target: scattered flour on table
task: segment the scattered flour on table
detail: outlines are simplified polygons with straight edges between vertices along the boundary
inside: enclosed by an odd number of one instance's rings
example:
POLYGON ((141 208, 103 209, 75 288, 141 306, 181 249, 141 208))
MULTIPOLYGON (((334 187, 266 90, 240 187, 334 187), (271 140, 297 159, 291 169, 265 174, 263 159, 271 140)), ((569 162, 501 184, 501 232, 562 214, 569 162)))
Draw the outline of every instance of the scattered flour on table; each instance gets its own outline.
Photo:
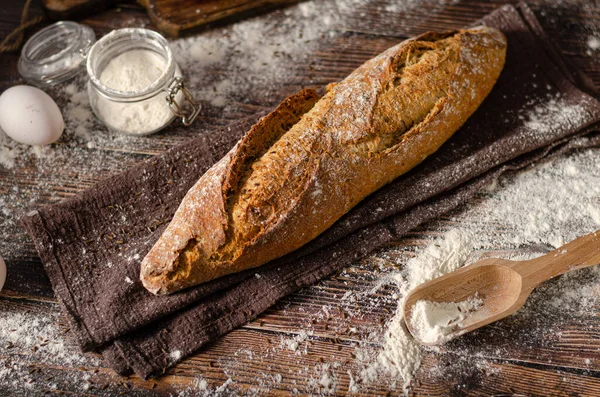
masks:
MULTIPOLYGON (((518 260, 539 256, 581 235, 600 229, 600 166, 597 160, 600 155, 600 149, 593 148, 579 151, 544 162, 512 175, 504 176, 479 193, 473 201, 448 215, 456 227, 441 229, 442 234, 424 247, 415 249, 414 255, 407 260, 406 247, 388 248, 369 258, 367 266, 381 270, 381 275, 369 281, 361 290, 346 291, 336 296, 336 303, 325 303, 319 312, 310 311, 309 322, 304 333, 270 342, 265 350, 258 348, 244 348, 235 354, 270 365, 287 357, 290 367, 268 367, 268 373, 256 374, 256 389, 248 389, 251 396, 284 383, 307 378, 307 383, 293 385, 294 392, 324 395, 351 393, 374 393, 383 383, 391 390, 399 389, 409 394, 415 376, 426 354, 448 351, 457 353, 450 356, 448 365, 437 365, 429 368, 429 376, 444 378, 448 372, 464 371, 466 378, 472 371, 494 377, 500 370, 487 357, 497 356, 498 350, 486 351, 484 347, 461 343, 461 338, 442 348, 426 348, 416 343, 406 328, 402 311, 404 299, 407 293, 420 284, 479 260, 482 254, 518 260), (337 316, 342 309, 344 313, 342 324, 330 325, 329 331, 343 333, 350 342, 337 346, 352 351, 353 360, 346 362, 336 355, 323 355, 321 363, 313 364, 319 339, 315 327, 337 316), (395 306, 388 319, 379 327, 373 326, 373 320, 368 320, 365 329, 361 325, 370 311, 377 311, 387 304, 395 306)), ((571 314, 596 311, 600 305, 600 266, 590 268, 567 274, 538 287, 526 304, 513 318, 513 323, 504 322, 498 326, 504 328, 512 326, 511 334, 524 334, 523 339, 513 341, 521 349, 526 350, 546 339, 560 336, 545 321, 554 317, 554 324, 563 324, 571 314)), ((229 385, 235 391, 235 379, 246 370, 235 360, 220 359, 219 364, 234 382, 229 385)), ((302 306, 283 304, 284 314, 289 310, 305 311, 302 306)), ((590 365, 592 358, 582 358, 582 365, 590 365)), ((346 270, 341 275, 346 278, 355 273, 346 270)), ((492 348, 503 350, 501 345, 492 348)))
POLYGON ((587 41, 587 45, 590 50, 595 50, 593 51, 600 49, 600 38, 599 38, 595 36, 589 36, 588 40, 587 41))
POLYGON ((280 347, 285 348, 291 351, 299 354, 303 352, 306 353, 306 349, 300 350, 298 349, 302 346, 302 342, 306 341, 309 337, 313 335, 313 331, 311 330, 307 331, 302 329, 299 334, 291 338, 286 338, 282 337, 280 343, 280 347))
MULTIPOLYGON (((556 136, 556 132, 562 130, 571 125, 579 125, 584 124, 589 117, 582 105, 578 103, 569 103, 562 97, 560 93, 553 94, 548 94, 545 98, 541 99, 541 103, 530 110, 520 112, 519 119, 523 120, 529 134, 536 137, 551 136, 556 136)), ((535 104, 534 100, 530 101, 535 104)))
POLYGON ((179 397, 228 397, 242 395, 231 386, 235 383, 232 378, 228 378, 225 382, 215 387, 211 387, 206 379, 201 375, 197 375, 188 387, 183 390, 180 390, 176 395, 179 397))
POLYGON ((361 383, 371 383, 377 380, 382 373, 391 375, 392 380, 392 386, 396 388, 396 382, 400 383, 404 391, 408 391, 415 372, 420 365, 422 354, 420 346, 414 340, 406 328, 403 316, 403 310, 404 298, 408 292, 423 282, 430 280, 457 269, 472 260, 472 235, 464 230, 453 229, 444 236, 425 248, 419 255, 409 260, 400 272, 387 275, 380 280, 379 287, 385 283, 393 283, 397 288, 400 296, 395 315, 388 323, 381 342, 382 346, 374 361, 364 367, 358 374, 361 383))
MULTIPOLYGON (((387 322, 385 331, 379 336, 380 350, 365 344, 358 349, 358 368, 353 370, 353 386, 359 389, 385 376, 390 378, 390 386, 395 387, 397 382, 408 392, 415 373, 420 366, 424 348, 417 344, 408 332, 404 323, 402 308, 406 294, 420 284, 477 260, 482 253, 500 246, 507 250, 521 252, 520 257, 508 256, 508 259, 526 259, 541 255, 577 237, 600 229, 600 166, 597 160, 600 155, 600 149, 588 149, 549 161, 510 176, 503 177, 479 195, 477 202, 453 212, 453 220, 460 226, 450 229, 405 263, 399 263, 401 270, 382 276, 373 291, 388 283, 396 286, 398 299, 396 314, 387 322)), ((600 266, 596 266, 567 274, 538 288, 518 315, 525 318, 523 327, 540 322, 538 317, 567 316, 572 312, 591 310, 600 303, 600 266)), ((492 256, 507 257, 501 252, 492 256)))
POLYGON ((169 359, 173 361, 176 361, 180 360, 183 354, 180 350, 175 350, 169 353, 169 359))
POLYGON ((488 249, 495 245, 501 245, 508 249, 516 249, 528 246, 545 246, 553 249, 563 245, 579 236, 600 228, 600 165, 598 161, 599 149, 590 149, 543 163, 520 172, 513 178, 502 178, 495 186, 496 192, 492 190, 481 205, 474 206, 459 218, 470 222, 470 228, 474 230, 481 226, 474 243, 477 249, 488 249), (495 225, 500 225, 505 231, 499 232, 495 225))
MULTIPOLYGON (((537 255, 600 226, 600 166, 597 161, 600 151, 592 149, 554 161, 501 180, 480 196, 481 201, 453 214, 459 226, 445 233, 407 262, 394 263, 400 270, 383 276, 375 283, 379 288, 394 285, 394 297, 400 309, 403 297, 414 286, 476 260, 479 253, 500 246, 508 250, 529 249, 537 255)), ((313 55, 321 43, 334 42, 343 35, 349 19, 367 17, 361 10, 365 2, 358 0, 319 1, 304 2, 275 12, 285 15, 284 22, 266 15, 171 42, 174 53, 193 94, 225 119, 239 114, 240 103, 251 93, 258 93, 266 101, 275 103, 282 99, 277 93, 288 84, 312 84, 313 77, 306 78, 306 70, 293 69, 292 64, 324 71, 327 65, 313 55)), ((0 167, 12 177, 25 167, 36 167, 39 174, 31 176, 30 187, 0 187, 0 253, 9 260, 17 258, 28 240, 16 223, 16 215, 31 205, 56 201, 81 190, 70 186, 72 181, 55 177, 55 169, 74 169, 83 175, 100 176, 115 172, 140 159, 125 157, 121 152, 156 153, 179 142, 166 136, 164 147, 144 137, 128 137, 110 132, 94 118, 88 101, 84 76, 60 86, 52 93, 64 115, 66 128, 60 143, 42 148, 18 144, 0 132, 0 167)), ((407 334, 399 308, 381 331, 364 334, 356 323, 346 331, 351 335, 360 334, 362 343, 356 346, 356 364, 350 367, 336 362, 292 368, 308 378, 312 394, 342 393, 340 377, 349 377, 349 392, 368 390, 369 382, 383 376, 390 378, 390 385, 408 387, 421 362, 423 351, 407 334)), ((34 349, 34 334, 41 338, 35 354, 43 355, 43 361, 59 365, 97 365, 95 357, 78 353, 77 348, 65 344, 56 324, 58 316, 3 312, 0 322, 0 355, 8 357, 0 369, 0 389, 31 387, 34 377, 18 358, 18 350, 34 349), (19 347, 6 349, 15 334, 19 347), (19 324, 15 333, 11 324, 19 324)), ((596 307, 599 290, 600 271, 595 267, 561 277, 531 297, 536 309, 536 297, 544 295, 550 307, 560 313, 596 307)), ((387 299, 374 294, 347 293, 339 296, 350 319, 362 319, 364 315, 355 305, 363 302, 375 310, 387 299)), ((233 377, 213 388, 200 375, 195 385, 181 395, 235 395, 233 377)), ((271 349, 268 354, 304 354, 311 335, 294 337, 271 349)), ((389 13, 410 11, 424 4, 411 0, 381 5, 389 13)), ((553 123, 542 108, 538 114, 524 115, 532 128, 553 123)), ((586 43, 590 53, 597 50, 600 29, 587 26, 594 34, 586 43)), ((430 10, 439 9, 455 1, 425 1, 430 10)), ((324 321, 335 307, 325 306, 315 320, 324 321)), ((275 386, 282 378, 264 379, 265 387, 275 386)), ((398 24, 407 23, 401 18, 395 18, 398 24)), ((94 182, 83 178, 82 185, 94 182)), ((48 389, 57 388, 48 380, 48 389)), ((569 113, 576 117, 576 109, 569 113)))
POLYGON ((419 0, 407 0, 405 1, 391 2, 384 7, 384 11, 393 13, 398 12, 404 12, 412 10, 416 7, 439 6, 443 6, 452 5, 457 3, 461 0, 437 0, 434 2, 430 2, 419 0))
MULTIPOLYGON (((94 355, 80 353, 78 348, 72 344, 67 343, 65 331, 58 326, 60 315, 54 310, 48 310, 49 314, 33 313, 24 310, 18 311, 14 307, 3 311, 0 321, 0 356, 4 357, 0 363, 0 391, 13 392, 17 395, 27 394, 27 390, 43 386, 47 389, 56 389, 56 381, 52 379, 40 379, 24 357, 31 356, 36 362, 45 364, 49 366, 75 367, 86 366, 100 366, 100 360, 94 355)), ((81 383, 81 388, 85 391, 85 383, 81 383)))

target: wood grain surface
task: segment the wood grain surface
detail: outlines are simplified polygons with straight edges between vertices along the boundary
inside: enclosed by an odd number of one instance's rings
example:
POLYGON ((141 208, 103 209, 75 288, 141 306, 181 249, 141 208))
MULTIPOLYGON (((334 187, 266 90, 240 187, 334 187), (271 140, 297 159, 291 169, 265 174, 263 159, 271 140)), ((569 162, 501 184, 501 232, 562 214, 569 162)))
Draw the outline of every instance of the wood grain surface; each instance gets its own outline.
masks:
POLYGON ((117 2, 114 0, 43 0, 42 2, 48 16, 53 20, 67 20, 89 16, 106 9, 117 2))
MULTIPOLYGON (((230 379, 234 380, 220 395, 303 395, 316 393, 315 381, 325 372, 336 381, 335 395, 347 395, 351 380, 347 370, 358 367, 355 347, 370 331, 382 328, 396 308, 391 287, 382 289, 366 301, 349 302, 325 315, 322 307, 336 307, 346 292, 361 293, 375 284, 380 272, 395 271, 388 259, 392 254, 401 264, 443 232, 461 222, 449 216, 423 226, 390 247, 332 277, 285 298, 254 321, 234 331, 177 365, 158 379, 145 381, 135 377, 121 378, 88 353, 90 364, 48 364, 33 350, 0 345, 0 378, 7 376, 3 369, 14 365, 30 369, 10 390, 11 395, 38 396, 48 395, 137 396, 202 395, 199 379, 206 381, 208 389, 215 391, 230 379), (299 340, 295 349, 286 348, 286 341, 299 340)), ((465 337, 439 351, 426 352, 410 394, 426 396, 600 396, 600 318, 597 310, 575 312, 567 321, 547 311, 526 327, 518 316, 508 318, 465 337)), ((78 143, 61 143, 72 156, 58 156, 45 162, 17 161, 14 168, 0 167, 0 197, 10 216, 0 213, 0 254, 7 260, 8 278, 0 297, 0 331, 4 315, 56 317, 56 327, 64 327, 60 311, 33 245, 15 223, 15 215, 33 206, 51 203, 79 193, 100 180, 191 138, 195 132, 173 125, 165 133, 130 140, 125 146, 119 139, 102 141, 103 145, 90 148, 78 143)), ((318 87, 341 78, 369 58, 402 39, 429 30, 443 30, 469 24, 507 1, 493 0, 422 1, 404 0, 396 2, 346 2, 353 10, 339 34, 305 58, 290 61, 290 72, 277 85, 248 93, 244 98, 234 98, 225 109, 207 102, 197 128, 215 128, 275 104, 303 86, 318 87)), ((586 72, 600 89, 600 64, 597 53, 591 53, 586 43, 589 36, 600 33, 600 4, 594 1, 531 1, 531 5, 543 26, 569 60, 586 72)), ((82 21, 94 29, 98 37, 116 28, 127 26, 154 27, 143 7, 125 2, 82 21)), ((0 55, 0 91, 21 82, 16 66, 19 54, 9 53, 0 55)), ((4 3, 0 15, 0 37, 4 37, 19 23, 22 1, 4 3)), ((402 395, 402 386, 385 381, 361 387, 359 395, 402 395)), ((286 9, 269 14, 272 20, 285 21, 286 9)), ((43 14, 41 3, 33 1, 31 16, 43 14)), ((73 350, 68 328, 60 328, 66 344, 73 350)), ((231 72, 207 69, 203 72, 219 77, 231 72)), ((53 92, 61 107, 68 104, 62 93, 53 92)), ((28 37, 44 24, 26 31, 28 37)), ((468 205, 453 212, 460 214, 468 205)), ((210 28, 200 34, 211 34, 210 28)))
POLYGON ((177 37, 183 32, 208 24, 208 23, 225 19, 229 22, 233 22, 235 18, 239 19, 245 16, 250 16, 249 12, 265 12, 279 6, 298 2, 298 0, 186 0, 182 1, 176 0, 138 0, 147 10, 151 20, 162 33, 171 37, 177 37))

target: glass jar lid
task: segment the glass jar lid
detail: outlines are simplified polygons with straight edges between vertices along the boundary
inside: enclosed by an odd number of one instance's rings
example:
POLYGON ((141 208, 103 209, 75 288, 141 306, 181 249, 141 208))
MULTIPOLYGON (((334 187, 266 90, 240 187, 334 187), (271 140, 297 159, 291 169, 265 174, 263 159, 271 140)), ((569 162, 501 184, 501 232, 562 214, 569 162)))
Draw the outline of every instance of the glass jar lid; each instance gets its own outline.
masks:
POLYGON ((72 78, 84 70, 86 54, 91 45, 96 41, 95 34, 90 27, 70 21, 59 21, 39 31, 27 41, 22 50, 18 65, 18 70, 22 77, 32 84, 43 87, 63 82, 72 78))

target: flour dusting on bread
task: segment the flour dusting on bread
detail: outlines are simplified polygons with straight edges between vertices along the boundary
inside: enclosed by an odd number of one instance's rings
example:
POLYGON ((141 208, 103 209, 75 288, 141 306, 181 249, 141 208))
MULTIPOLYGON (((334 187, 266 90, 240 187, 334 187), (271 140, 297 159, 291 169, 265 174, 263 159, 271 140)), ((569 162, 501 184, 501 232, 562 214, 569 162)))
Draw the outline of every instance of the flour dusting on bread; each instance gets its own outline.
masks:
POLYGON ((259 121, 226 156, 203 176, 186 195, 168 228, 142 262, 141 279, 148 290, 155 293, 169 293, 225 275, 261 265, 295 250, 320 234, 365 197, 412 168, 438 149, 469 117, 488 94, 502 70, 506 49, 505 37, 498 31, 484 26, 472 29, 439 33, 428 33, 394 46, 361 66, 341 82, 330 85, 322 99, 313 90, 304 90, 283 102, 276 110, 259 121))

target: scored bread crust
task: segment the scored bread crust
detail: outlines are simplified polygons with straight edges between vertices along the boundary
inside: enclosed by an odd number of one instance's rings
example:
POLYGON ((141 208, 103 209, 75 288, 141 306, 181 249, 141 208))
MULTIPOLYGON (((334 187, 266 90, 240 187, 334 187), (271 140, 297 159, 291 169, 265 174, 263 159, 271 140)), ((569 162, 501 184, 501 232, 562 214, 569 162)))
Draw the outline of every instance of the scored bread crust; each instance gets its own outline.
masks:
POLYGON ((288 98, 271 113, 259 120, 225 157, 208 170, 188 192, 164 233, 142 261, 140 278, 147 289, 154 294, 170 293, 229 274, 258 266, 289 253, 315 238, 365 197, 412 168, 438 149, 472 114, 491 90, 503 67, 506 53, 506 39, 499 30, 483 26, 470 29, 440 33, 429 33, 404 41, 363 64, 341 82, 329 85, 323 98, 312 90, 304 90, 288 98))

